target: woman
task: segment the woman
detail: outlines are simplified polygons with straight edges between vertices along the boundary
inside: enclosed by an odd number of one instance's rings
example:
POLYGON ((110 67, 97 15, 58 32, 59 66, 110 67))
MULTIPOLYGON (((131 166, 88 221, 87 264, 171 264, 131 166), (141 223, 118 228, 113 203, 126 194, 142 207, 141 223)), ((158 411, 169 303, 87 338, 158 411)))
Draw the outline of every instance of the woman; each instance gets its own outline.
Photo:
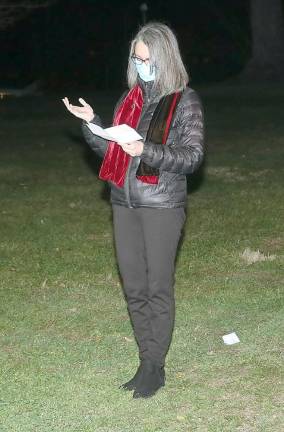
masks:
POLYGON ((203 158, 203 115, 201 103, 195 91, 188 87, 188 76, 181 58, 176 38, 169 27, 160 23, 148 23, 140 29, 131 44, 127 73, 129 90, 123 96, 116 106, 113 125, 125 123, 136 129, 144 139, 121 145, 107 141, 92 134, 87 125, 87 121, 101 125, 101 119, 83 99, 78 99, 83 106, 72 106, 66 97, 63 101, 70 112, 83 120, 83 131, 86 141, 95 152, 104 158, 100 172, 100 178, 108 181, 111 188, 111 198, 116 252, 128 309, 139 350, 140 364, 133 378, 120 386, 125 390, 134 390, 133 398, 144 398, 153 396, 159 388, 165 385, 165 358, 171 342, 175 311, 174 288, 174 267, 177 248, 185 217, 187 190, 186 174, 192 174, 200 165, 203 158))

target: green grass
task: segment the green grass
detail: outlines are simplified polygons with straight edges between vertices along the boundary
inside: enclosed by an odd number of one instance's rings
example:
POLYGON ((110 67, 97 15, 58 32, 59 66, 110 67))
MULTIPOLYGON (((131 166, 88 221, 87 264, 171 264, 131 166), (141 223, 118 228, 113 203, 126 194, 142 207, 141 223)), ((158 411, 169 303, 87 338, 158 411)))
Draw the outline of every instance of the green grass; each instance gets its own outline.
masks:
MULTIPOLYGON (((284 88, 216 86, 200 89, 205 108, 207 131, 207 157, 203 170, 189 179, 190 190, 187 222, 177 262, 176 277, 176 326, 166 366, 167 381, 165 387, 149 400, 133 400, 132 393, 120 391, 117 386, 132 376, 138 364, 137 350, 122 293, 113 247, 111 214, 106 187, 97 177, 99 163, 83 142, 80 131, 80 123, 65 112, 59 96, 0 100, 1 129, 0 134, 0 220, 0 361, 1 367, 0 432, 60 432, 129 432, 185 432, 198 431, 279 432, 284 429, 283 406, 283 238, 283 144, 284 126, 282 120, 284 88), (240 256, 247 247, 267 255, 276 255, 275 259, 248 265, 240 256), (233 331, 237 333, 241 342, 232 346, 223 345, 222 335, 233 331)), ((109 120, 116 95, 90 93, 84 96, 109 120)))

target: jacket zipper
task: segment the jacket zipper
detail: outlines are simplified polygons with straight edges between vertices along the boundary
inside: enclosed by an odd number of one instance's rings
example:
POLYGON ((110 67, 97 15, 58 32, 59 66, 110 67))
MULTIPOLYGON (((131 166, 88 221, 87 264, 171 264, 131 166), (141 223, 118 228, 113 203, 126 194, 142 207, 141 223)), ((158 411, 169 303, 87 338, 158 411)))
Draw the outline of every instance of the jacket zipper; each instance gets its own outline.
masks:
POLYGON ((125 191, 127 204, 129 208, 133 208, 132 204, 131 206, 130 196, 129 179, 129 175, 132 162, 132 158, 129 163, 125 179, 125 183, 124 187, 125 191))
MULTIPOLYGON (((127 204, 129 208, 133 208, 133 206, 131 204, 130 194, 129 175, 133 159, 131 159, 129 163, 125 179, 124 189, 125 191, 127 204)), ((150 98, 147 94, 146 99, 146 103, 143 107, 142 111, 138 124, 137 123, 136 129, 138 128, 141 121, 149 105, 150 102, 150 98)))

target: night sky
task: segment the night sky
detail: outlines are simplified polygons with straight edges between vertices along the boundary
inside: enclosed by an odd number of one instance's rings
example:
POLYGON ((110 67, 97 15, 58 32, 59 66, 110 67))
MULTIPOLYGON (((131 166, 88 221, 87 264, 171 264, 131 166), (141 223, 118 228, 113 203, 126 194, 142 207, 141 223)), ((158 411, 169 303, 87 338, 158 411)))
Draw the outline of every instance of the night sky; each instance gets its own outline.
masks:
MULTIPOLYGON (((21 86, 40 78, 48 88, 63 88, 75 84, 79 87, 90 85, 99 89, 124 87, 125 83, 125 70, 127 61, 129 42, 143 21, 139 6, 143 2, 136 0, 102 1, 94 0, 58 0, 53 6, 37 11, 4 32, 0 32, 1 67, 0 86, 7 85, 21 86)), ((202 0, 198 1, 182 0, 148 0, 147 20, 158 20, 170 25, 176 33, 180 44, 183 58, 195 83, 220 81, 233 75, 240 71, 250 55, 249 0, 202 0)))

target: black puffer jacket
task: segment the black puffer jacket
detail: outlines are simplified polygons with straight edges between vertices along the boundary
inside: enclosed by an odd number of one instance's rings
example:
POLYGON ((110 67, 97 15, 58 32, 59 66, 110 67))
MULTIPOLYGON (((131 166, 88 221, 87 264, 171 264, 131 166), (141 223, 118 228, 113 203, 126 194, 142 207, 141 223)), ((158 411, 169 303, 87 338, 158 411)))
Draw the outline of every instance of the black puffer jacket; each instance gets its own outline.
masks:
MULTIPOLYGON (((186 88, 183 93, 175 112, 168 138, 165 145, 157 145, 149 141, 144 142, 144 149, 140 157, 131 158, 128 168, 123 188, 117 187, 111 182, 111 203, 133 208, 138 207, 173 208, 186 206, 187 189, 186 175, 194 172, 201 164, 204 153, 203 141, 204 137, 203 112, 200 100, 196 92, 190 88, 186 88), (136 172, 141 158, 149 166, 159 169, 159 183, 154 185, 142 182, 136 178, 136 172)), ((137 129, 138 133, 145 139, 150 122, 159 99, 152 89, 152 82, 145 83, 141 79, 140 83, 144 96, 144 104, 140 120, 137 129)), ((83 124, 83 133, 87 142, 96 153, 103 157, 107 147, 107 141, 92 134, 84 121, 83 124)), ((100 117, 96 115, 92 122, 101 125, 100 117)))

